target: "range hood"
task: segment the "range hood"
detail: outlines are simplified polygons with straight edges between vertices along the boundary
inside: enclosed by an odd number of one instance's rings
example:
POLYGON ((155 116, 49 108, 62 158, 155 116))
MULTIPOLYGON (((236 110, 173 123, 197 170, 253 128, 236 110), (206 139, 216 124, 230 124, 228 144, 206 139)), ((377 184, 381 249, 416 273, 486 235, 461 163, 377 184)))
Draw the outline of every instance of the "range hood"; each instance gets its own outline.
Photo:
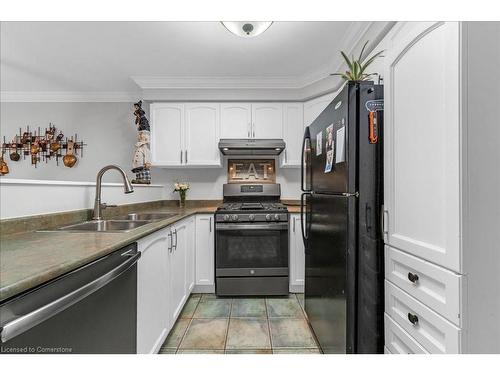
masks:
POLYGON ((219 142, 219 148, 223 155, 271 155, 275 156, 280 154, 285 148, 285 142, 281 139, 221 139, 219 142))

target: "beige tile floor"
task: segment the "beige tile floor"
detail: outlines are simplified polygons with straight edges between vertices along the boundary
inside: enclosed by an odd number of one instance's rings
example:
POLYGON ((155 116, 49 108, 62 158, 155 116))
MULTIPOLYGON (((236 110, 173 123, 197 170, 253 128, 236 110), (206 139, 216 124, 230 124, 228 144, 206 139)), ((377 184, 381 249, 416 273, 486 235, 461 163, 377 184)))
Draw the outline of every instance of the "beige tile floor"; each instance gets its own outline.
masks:
POLYGON ((320 353, 303 311, 303 294, 291 294, 287 297, 257 298, 219 298, 212 294, 192 294, 180 315, 172 330, 160 349, 160 354, 273 354, 303 354, 320 353))

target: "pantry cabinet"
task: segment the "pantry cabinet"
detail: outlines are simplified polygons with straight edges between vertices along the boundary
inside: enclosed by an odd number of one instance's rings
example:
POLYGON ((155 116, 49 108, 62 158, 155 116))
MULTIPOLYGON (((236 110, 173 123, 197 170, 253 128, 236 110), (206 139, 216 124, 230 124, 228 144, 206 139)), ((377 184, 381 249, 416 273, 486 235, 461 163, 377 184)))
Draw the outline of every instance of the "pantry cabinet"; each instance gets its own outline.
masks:
POLYGON ((290 292, 295 293, 304 293, 305 268, 305 260, 304 245, 301 230, 301 218, 300 214, 290 214, 289 229, 289 261, 290 283, 290 292))
POLYGON ((489 187, 498 185, 497 171, 500 152, 494 140, 498 139, 497 109, 500 98, 498 91, 500 56, 500 25, 495 23, 425 22, 406 22, 397 24, 388 39, 385 64, 384 155, 384 205, 383 228, 386 245, 385 257, 386 346, 391 353, 500 353, 500 325, 492 312, 500 309, 499 274, 500 255, 497 248, 500 217, 494 207, 500 207, 499 194, 489 187))
POLYGON ((302 147, 302 143, 305 126, 304 127, 303 103, 283 103, 283 138, 286 145, 285 149, 282 153, 280 160, 281 167, 301 167, 302 147))
POLYGON ((215 290, 214 267, 215 269, 214 248, 214 216, 211 214, 206 214, 204 215, 197 215, 196 220, 196 234, 195 238, 196 260, 196 268, 195 275, 196 291, 199 292, 213 293, 215 290))
POLYGON ((137 353, 143 354, 154 353, 158 351, 167 335, 173 321, 169 321, 170 313, 170 282, 169 251, 171 238, 170 233, 170 228, 168 227, 141 239, 137 242, 138 250, 141 254, 137 268, 137 353))

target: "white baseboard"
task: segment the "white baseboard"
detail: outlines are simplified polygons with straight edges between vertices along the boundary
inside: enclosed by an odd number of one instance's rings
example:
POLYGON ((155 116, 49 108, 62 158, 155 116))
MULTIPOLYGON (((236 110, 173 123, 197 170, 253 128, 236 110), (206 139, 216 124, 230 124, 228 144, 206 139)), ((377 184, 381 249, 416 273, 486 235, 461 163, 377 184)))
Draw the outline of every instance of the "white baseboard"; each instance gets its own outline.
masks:
POLYGON ((195 285, 193 289, 192 293, 215 293, 215 285, 195 285))

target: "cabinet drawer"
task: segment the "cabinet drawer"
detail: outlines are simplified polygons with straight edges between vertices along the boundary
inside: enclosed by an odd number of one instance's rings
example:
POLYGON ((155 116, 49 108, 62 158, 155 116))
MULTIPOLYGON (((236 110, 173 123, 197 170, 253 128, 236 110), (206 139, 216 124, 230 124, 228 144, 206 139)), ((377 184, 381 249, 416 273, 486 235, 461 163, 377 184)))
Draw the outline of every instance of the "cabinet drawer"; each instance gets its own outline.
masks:
POLYGON ((431 353, 460 353, 460 342, 461 330, 432 310, 387 280, 385 282, 385 310, 388 315, 405 330, 425 349, 431 353))
POLYGON ((426 261, 387 246, 385 247, 385 277, 393 283, 432 309, 439 313, 459 327, 461 326, 461 303, 460 303, 462 276, 426 261))
POLYGON ((428 352, 413 338, 403 329, 396 323, 385 313, 384 321, 385 319, 385 347, 390 354, 428 354, 428 352))

